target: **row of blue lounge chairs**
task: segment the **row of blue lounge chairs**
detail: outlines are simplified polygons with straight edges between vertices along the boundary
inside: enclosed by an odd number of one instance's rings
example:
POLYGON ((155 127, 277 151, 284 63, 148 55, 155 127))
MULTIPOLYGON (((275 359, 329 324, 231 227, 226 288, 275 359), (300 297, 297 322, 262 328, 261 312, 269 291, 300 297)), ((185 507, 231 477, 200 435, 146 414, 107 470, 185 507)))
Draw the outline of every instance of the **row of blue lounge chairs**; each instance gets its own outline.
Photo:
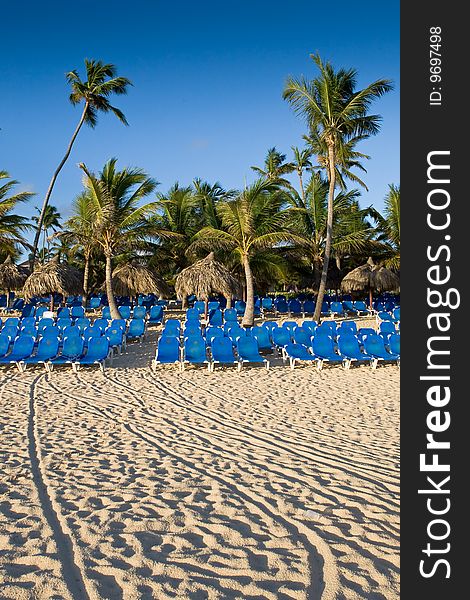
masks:
POLYGON ((266 363, 267 359, 260 353, 278 351, 286 362, 288 358, 292 369, 298 361, 315 361, 320 370, 324 362, 341 363, 348 369, 352 363, 368 363, 375 369, 380 362, 399 362, 399 349, 400 337, 392 323, 387 324, 379 334, 372 328, 357 328, 355 321, 344 321, 338 328, 335 321, 326 321, 319 325, 312 321, 304 321, 301 326, 294 322, 285 322, 281 327, 275 321, 267 321, 261 325, 246 330, 237 323, 225 323, 224 327, 209 327, 203 330, 195 323, 187 322, 183 325, 177 319, 170 319, 166 323, 158 344, 153 365, 175 363, 182 369, 186 363, 207 365, 210 371, 217 363, 237 364, 240 369, 244 362, 266 363))

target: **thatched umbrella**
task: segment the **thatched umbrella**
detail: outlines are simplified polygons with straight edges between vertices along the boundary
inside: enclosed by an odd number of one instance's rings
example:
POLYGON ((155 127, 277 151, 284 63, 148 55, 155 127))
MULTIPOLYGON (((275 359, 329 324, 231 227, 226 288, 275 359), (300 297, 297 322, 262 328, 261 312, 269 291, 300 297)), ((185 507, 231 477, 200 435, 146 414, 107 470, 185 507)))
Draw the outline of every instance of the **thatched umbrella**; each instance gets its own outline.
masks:
POLYGON ((10 291, 20 289, 24 284, 26 277, 13 262, 11 256, 8 256, 4 262, 0 266, 0 289, 6 291, 7 295, 6 302, 6 308, 9 308, 10 298, 10 291))
POLYGON ((139 294, 144 294, 155 293, 164 297, 169 297, 171 293, 170 286, 147 267, 143 265, 135 263, 130 263, 117 267, 112 274, 112 286, 115 293, 121 296, 136 296, 139 294))
POLYGON ((58 293, 64 296, 83 294, 83 289, 82 285, 83 279, 79 270, 66 264, 59 263, 58 257, 54 257, 50 262, 43 265, 38 265, 31 275, 27 278, 23 288, 25 298, 29 299, 34 296, 41 296, 50 295, 51 311, 54 307, 54 293, 58 293))
POLYGON ((373 291, 381 292, 388 291, 399 291, 400 285, 399 277, 393 272, 387 268, 376 265, 370 256, 367 263, 356 268, 346 275, 343 279, 341 285, 342 290, 348 293, 362 291, 360 292, 369 291, 369 297, 370 307, 372 310, 372 295, 373 291))
POLYGON ((176 278, 175 287, 176 293, 178 298, 184 301, 186 297, 193 294, 200 300, 204 300, 207 314, 207 304, 211 293, 220 293, 227 299, 227 307, 231 307, 231 298, 240 292, 240 284, 225 266, 221 263, 215 260, 213 251, 207 257, 182 270, 176 278))

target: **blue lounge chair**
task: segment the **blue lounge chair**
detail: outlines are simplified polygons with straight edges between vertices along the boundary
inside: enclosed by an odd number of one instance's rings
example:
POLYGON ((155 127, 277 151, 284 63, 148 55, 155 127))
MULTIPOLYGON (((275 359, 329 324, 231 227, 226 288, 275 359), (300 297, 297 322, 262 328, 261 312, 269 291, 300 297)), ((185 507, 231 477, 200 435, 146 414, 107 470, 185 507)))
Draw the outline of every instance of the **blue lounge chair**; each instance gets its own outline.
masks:
POLYGON ((225 323, 238 323, 237 312, 235 308, 228 308, 230 309, 225 309, 223 315, 225 323))
POLYGON ((86 353, 79 357, 79 358, 72 362, 72 368, 77 372, 81 366, 88 365, 98 364, 102 372, 104 372, 106 359, 111 358, 112 349, 111 351, 107 337, 101 337, 97 338, 89 338, 86 353))
POLYGON ((275 310, 277 314, 288 314, 289 310, 288 304, 286 300, 284 299, 278 299, 276 302, 276 299, 274 303, 275 307, 275 310))
POLYGON ((0 364, 15 364, 20 372, 23 372, 22 361, 26 358, 30 357, 33 353, 35 343, 35 339, 31 336, 22 336, 17 337, 13 344, 11 352, 3 357, 0 357, 0 364))
MULTIPOLYGON (((99 319, 95 319, 91 326, 92 328, 101 330, 102 333, 107 329, 110 323, 109 319, 103 318, 97 318, 99 319)), ((125 320, 120 320, 124 325, 126 328, 126 324, 125 320)))
POLYGON ((324 362, 333 363, 344 363, 345 357, 339 354, 335 350, 335 345, 332 337, 323 335, 318 335, 316 334, 313 339, 312 346, 313 353, 317 360, 317 366, 318 370, 322 370, 324 362))
POLYGON ((313 315, 315 311, 315 302, 312 300, 305 300, 303 303, 303 315, 309 314, 313 315))
POLYGON ((270 338, 272 339, 272 333, 273 329, 275 329, 279 327, 277 322, 273 321, 265 321, 262 325, 262 327, 266 329, 268 332, 270 338))
POLYGON ((195 307, 186 310, 186 322, 189 323, 195 323, 199 324, 200 320, 201 312, 195 307))
POLYGON ((311 347, 312 339, 312 333, 309 329, 301 327, 295 327, 293 334, 294 343, 303 345, 308 348, 311 347))
POLYGON ((270 337, 269 331, 265 327, 259 326, 252 327, 251 336, 255 338, 258 344, 259 351, 272 351, 272 343, 270 337))
POLYGON ((240 337, 237 342, 238 362, 238 371, 241 370, 244 363, 263 363, 268 371, 269 369, 269 361, 264 357, 260 355, 257 342, 253 337, 240 337))
POLYGON ((218 308, 210 310, 209 315, 209 324, 213 326, 222 326, 223 322, 223 315, 222 311, 218 308))
POLYGON ((34 318, 35 311, 35 307, 32 303, 27 303, 22 307, 21 312, 21 319, 27 318, 30 317, 34 318))
POLYGON ((182 370, 184 370, 186 363, 195 365, 208 364, 208 370, 210 370, 210 363, 207 357, 207 352, 205 340, 201 335, 197 336, 192 336, 185 339, 184 344, 183 351, 182 370))
POLYGON ((162 323, 164 310, 163 306, 157 305, 152 305, 149 310, 149 314, 148 323, 151 324, 158 324, 162 323))
POLYGON ((183 332, 183 336, 184 338, 197 335, 199 336, 202 335, 202 331, 199 322, 189 321, 190 322, 186 322, 183 332))
POLYGON ((72 364, 78 360, 83 355, 84 347, 84 339, 80 336, 72 336, 64 338, 64 339, 61 353, 53 359, 45 363, 46 370, 51 371, 55 365, 72 364))
POLYGON ((205 332, 205 334, 206 344, 210 346, 214 338, 219 337, 224 337, 224 332, 222 328, 220 327, 208 327, 205 332))
MULTIPOLYGON (((398 357, 400 357, 400 334, 398 333, 392 333, 389 338, 389 346, 391 353, 392 353, 399 356, 398 357)), ((400 359, 398 358, 398 363, 400 359)))
POLYGON ((132 318, 135 319, 143 319, 145 320, 147 315, 147 311, 145 306, 135 306, 132 312, 132 318))
POLYGON ((179 320, 175 319, 168 319, 165 323, 164 328, 164 332, 170 335, 174 335, 179 337, 181 328, 181 323, 179 320))
POLYGON ((108 340, 110 346, 113 351, 116 350, 120 354, 122 353, 122 349, 126 347, 126 337, 124 331, 119 327, 111 326, 106 329, 104 334, 108 340))
POLYGON ((302 314, 302 306, 300 301, 296 298, 290 300, 288 304, 289 312, 292 315, 298 315, 302 314))
POLYGON ((234 305, 234 307, 238 316, 243 316, 245 312, 246 307, 246 303, 245 302, 241 300, 237 300, 234 305))
POLYGON ((304 320, 302 323, 302 328, 310 330, 312 334, 313 335, 318 325, 315 321, 311 320, 304 320))
POLYGON ((145 327, 145 321, 142 319, 131 319, 126 333, 126 341, 133 340, 139 340, 140 343, 145 337, 146 330, 145 327))
POLYGON ((102 309, 102 311, 101 318, 107 320, 111 320, 111 316, 110 307, 108 306, 104 306, 102 309))
POLYGON ((337 328, 337 334, 339 335, 342 333, 349 331, 353 332, 355 335, 357 332, 357 325, 355 321, 344 321, 340 323, 339 328, 337 328))
POLYGON ((59 307, 57 311, 57 319, 69 319, 71 318, 70 309, 69 307, 59 307))
POLYGON ((399 322, 400 320, 400 307, 395 307, 392 312, 393 320, 395 322, 399 322))
POLYGON ((274 310, 274 307, 272 298, 268 297, 264 297, 261 301, 261 311, 264 312, 269 312, 274 310))
POLYGON ((16 327, 17 329, 20 325, 20 318, 16 317, 8 317, 3 324, 3 328, 8 327, 12 327, 10 328, 16 327))
POLYGON ((85 316, 85 309, 81 306, 75 305, 71 307, 71 309, 70 314, 72 319, 77 319, 84 318, 85 316))
POLYGON ((57 319, 56 324, 57 328, 62 331, 73 324, 71 319, 69 318, 61 317, 57 319))
POLYGON ((32 326, 36 326, 36 320, 34 316, 27 316, 29 317, 25 317, 21 318, 20 325, 22 327, 32 326))
POLYGON ((180 371, 181 369, 181 365, 180 346, 179 337, 174 337, 167 335, 162 335, 159 339, 154 360, 152 362, 152 370, 156 368, 158 364, 178 364, 180 371))
POLYGON ((349 369, 352 362, 363 363, 368 363, 372 365, 373 360, 372 356, 362 351, 360 344, 356 336, 351 332, 344 332, 339 335, 338 340, 338 346, 341 353, 345 358, 345 368, 349 369))
POLYGON ((118 309, 120 314, 122 318, 127 320, 131 319, 131 306, 126 304, 124 305, 118 306, 118 309))
POLYGON ((351 300, 343 300, 342 304, 343 306, 344 311, 348 314, 353 315, 357 315, 358 311, 351 300))
POLYGON ((371 314, 371 310, 369 309, 364 301, 355 301, 353 304, 354 308, 358 311, 358 314, 367 315, 371 314))
POLYGON ((395 325, 392 321, 382 321, 379 326, 379 331, 380 333, 389 334, 394 333, 396 332, 395 325))
POLYGON ((0 358, 4 358, 8 353, 10 348, 11 343, 11 339, 10 336, 5 335, 2 333, 0 333, 0 358))
POLYGON ((211 344, 211 365, 210 370, 213 372, 215 368, 215 364, 221 364, 230 365, 228 364, 238 365, 238 361, 234 354, 233 346, 230 339, 223 337, 213 337, 211 344))
POLYGON ((339 316, 341 317, 345 315, 344 309, 342 303, 338 301, 332 301, 330 305, 330 312, 333 317, 335 316, 339 316))
POLYGON ((389 313, 385 311, 378 311, 376 317, 377 321, 379 324, 384 321, 394 322, 393 321, 394 319, 392 314, 389 313))
POLYGON ((201 300, 198 300, 194 302, 193 308, 197 310, 200 313, 198 314, 203 314, 205 311, 205 302, 201 300))
POLYGON ((272 329, 271 334, 273 344, 276 349, 281 352, 283 347, 289 343, 291 343, 292 339, 290 331, 286 328, 280 327, 272 329))
POLYGON ((17 326, 11 325, 13 326, 4 326, 1 331, 2 335, 8 336, 11 340, 14 340, 17 336, 19 331, 17 326))
POLYGON ((79 331, 83 331, 85 328, 90 326, 91 322, 89 318, 85 317, 80 317, 82 318, 77 318, 74 324, 74 325, 79 331))
POLYGON ((399 363, 400 356, 391 352, 388 352, 385 346, 383 338, 375 333, 366 336, 364 340, 364 348, 367 353, 373 357, 372 367, 375 369, 379 362, 384 363, 392 362, 399 363))
POLYGON ((58 356, 59 348, 59 337, 44 337, 39 340, 37 351, 35 355, 26 358, 21 361, 23 370, 26 370, 26 366, 30 364, 34 365, 43 363, 46 369, 46 363, 58 356))
POLYGON ((100 308, 101 304, 101 297, 91 297, 89 300, 88 307, 89 309, 94 311, 95 312, 100 308))
POLYGON ((295 363, 302 361, 317 361, 316 357, 309 351, 308 347, 300 343, 294 343, 290 342, 284 346, 282 350, 283 358, 284 363, 288 359, 289 359, 291 371, 295 368, 295 363))

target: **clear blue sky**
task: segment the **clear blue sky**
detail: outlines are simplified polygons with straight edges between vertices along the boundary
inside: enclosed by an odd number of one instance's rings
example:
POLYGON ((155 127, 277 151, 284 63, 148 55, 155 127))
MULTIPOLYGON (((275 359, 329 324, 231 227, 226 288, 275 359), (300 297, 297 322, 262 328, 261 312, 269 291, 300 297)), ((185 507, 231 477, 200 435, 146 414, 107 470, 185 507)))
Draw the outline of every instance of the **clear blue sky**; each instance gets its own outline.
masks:
POLYGON ((84 57, 115 63, 119 74, 130 78, 134 85, 127 96, 113 98, 114 104, 123 110, 131 126, 125 127, 112 115, 101 116, 96 129, 83 128, 70 158, 59 177, 50 202, 67 218, 71 201, 81 188, 81 171, 76 167, 80 161, 97 172, 110 157, 117 156, 119 166, 139 166, 160 182, 159 191, 165 192, 176 180, 189 185, 195 176, 212 182, 219 181, 225 188, 240 188, 255 177, 249 166, 262 164, 268 147, 275 146, 289 156, 291 145, 301 146, 306 127, 281 97, 287 75, 314 77, 318 73, 308 54, 318 51, 324 59, 330 60, 335 67, 356 67, 359 88, 379 78, 393 79, 395 90, 373 104, 372 110, 383 117, 381 133, 363 144, 361 150, 372 157, 365 165, 368 171, 364 178, 370 191, 362 193, 361 204, 381 208, 389 183, 399 184, 399 1, 353 3, 340 0, 332 4, 301 0, 296 2, 196 1, 164 2, 159 0, 103 1, 86 4, 53 1, 41 2, 30 1, 2 5, 2 34, 0 38, 0 167, 22 183, 19 189, 28 189, 37 193, 30 206, 21 209, 29 217, 41 203, 52 174, 62 156, 80 115, 80 108, 70 105, 64 73, 75 68, 84 76, 84 57))

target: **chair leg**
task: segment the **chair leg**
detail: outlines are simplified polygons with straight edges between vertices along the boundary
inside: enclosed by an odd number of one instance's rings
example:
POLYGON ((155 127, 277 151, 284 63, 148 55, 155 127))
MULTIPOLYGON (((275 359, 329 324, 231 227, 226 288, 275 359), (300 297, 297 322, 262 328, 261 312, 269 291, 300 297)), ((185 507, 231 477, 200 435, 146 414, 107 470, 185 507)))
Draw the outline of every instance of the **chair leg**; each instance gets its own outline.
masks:
POLYGON ((270 363, 267 359, 265 363, 266 369, 268 372, 270 368, 270 363))

